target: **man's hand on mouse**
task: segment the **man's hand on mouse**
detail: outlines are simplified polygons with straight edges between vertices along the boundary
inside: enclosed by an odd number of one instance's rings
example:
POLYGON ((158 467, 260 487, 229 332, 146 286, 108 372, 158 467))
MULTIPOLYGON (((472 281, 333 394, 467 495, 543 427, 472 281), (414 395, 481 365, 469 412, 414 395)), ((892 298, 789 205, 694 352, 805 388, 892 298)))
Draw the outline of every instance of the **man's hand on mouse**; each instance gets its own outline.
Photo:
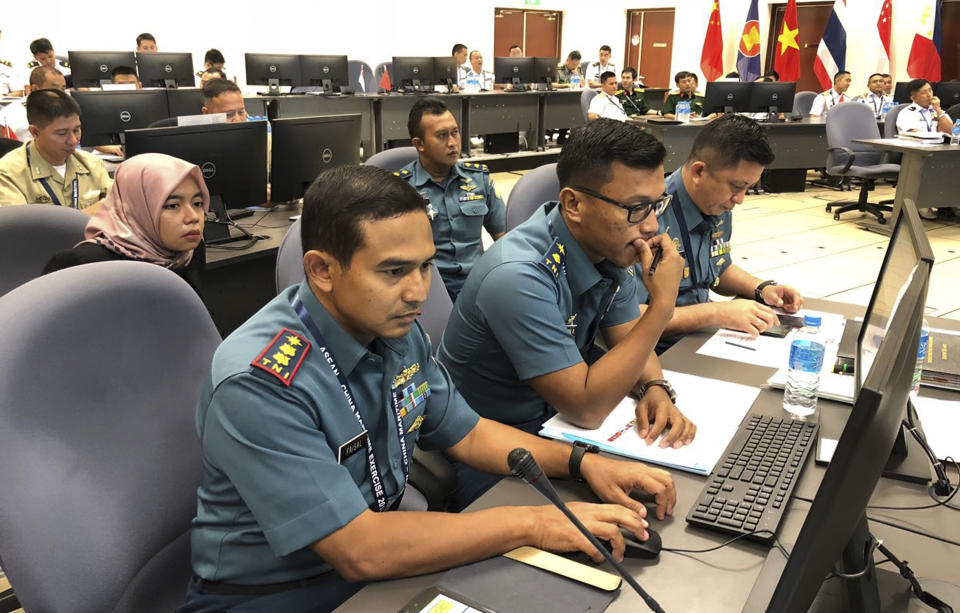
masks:
MULTIPOLYGON (((595 454, 587 454, 583 459, 581 466, 581 474, 599 498, 605 502, 621 505, 637 512, 642 517, 646 517, 646 508, 643 503, 631 497, 630 493, 636 489, 652 494, 656 503, 656 517, 662 520, 667 515, 672 515, 676 502, 676 489, 670 473, 664 470, 651 467, 639 462, 614 460, 595 454)), ((645 541, 646 535, 637 534, 638 538, 645 541)))

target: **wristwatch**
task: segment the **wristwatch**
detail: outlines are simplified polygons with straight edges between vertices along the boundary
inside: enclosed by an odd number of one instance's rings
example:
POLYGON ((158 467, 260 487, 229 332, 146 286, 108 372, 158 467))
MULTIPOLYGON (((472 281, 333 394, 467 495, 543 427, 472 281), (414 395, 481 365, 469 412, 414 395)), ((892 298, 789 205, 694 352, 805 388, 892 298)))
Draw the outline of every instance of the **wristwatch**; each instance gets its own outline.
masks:
POLYGON ((664 389, 667 393, 672 403, 676 404, 677 395, 671 384, 666 380, 653 380, 641 385, 641 397, 653 386, 658 386, 664 389))
POLYGON ((580 469, 583 457, 586 453, 599 453, 599 446, 581 441, 574 441, 568 465, 570 478, 580 482, 584 482, 580 469))
POLYGON ((765 303, 763 299, 762 293, 763 289, 769 286, 774 286, 778 285, 776 281, 771 280, 767 280, 762 282, 755 288, 754 295, 754 300, 762 304, 765 303))

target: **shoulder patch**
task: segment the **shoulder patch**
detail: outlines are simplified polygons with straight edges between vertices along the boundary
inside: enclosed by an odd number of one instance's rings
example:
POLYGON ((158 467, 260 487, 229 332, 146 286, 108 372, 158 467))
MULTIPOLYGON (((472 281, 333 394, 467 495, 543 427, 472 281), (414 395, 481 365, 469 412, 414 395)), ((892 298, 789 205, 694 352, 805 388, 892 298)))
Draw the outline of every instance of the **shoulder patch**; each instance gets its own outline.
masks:
POLYGON ((12 62, 5 60, 0 60, 0 64, 1 64, 5 66, 10 67, 12 68, 13 66, 12 62))
POLYGON ((678 95, 681 93, 679 89, 674 89, 676 90, 671 90, 668 95, 678 95))
POLYGON ((268 346, 251 362, 251 366, 258 368, 272 375, 282 382, 285 386, 289 387, 310 348, 310 342, 301 335, 287 328, 283 328, 274 338, 268 346))

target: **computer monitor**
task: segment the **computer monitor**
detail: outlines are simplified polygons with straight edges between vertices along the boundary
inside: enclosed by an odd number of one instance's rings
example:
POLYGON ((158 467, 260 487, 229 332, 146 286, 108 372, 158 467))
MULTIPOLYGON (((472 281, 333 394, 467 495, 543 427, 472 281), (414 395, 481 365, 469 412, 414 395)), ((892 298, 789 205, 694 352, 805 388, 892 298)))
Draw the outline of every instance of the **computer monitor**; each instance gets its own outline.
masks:
POLYGON ((127 130, 147 128, 152 122, 169 117, 166 92, 158 90, 134 90, 130 91, 76 91, 71 94, 81 108, 82 135, 80 144, 86 147, 123 144, 122 136, 127 130))
MULTIPOLYGON (((908 402, 933 259, 932 251, 913 203, 908 201, 899 214, 870 306, 867 310, 858 345, 856 368, 858 384, 854 405, 817 493, 787 560, 778 549, 771 550, 744 611, 807 611, 836 563, 844 573, 854 574, 867 569, 859 579, 844 580, 847 603, 843 610, 880 611, 877 577, 866 516, 866 507, 899 435, 908 402)), ((835 602, 830 610, 840 609, 835 602)))
POLYGON ((194 87, 196 84, 193 66, 192 53, 157 52, 153 53, 137 53, 137 69, 140 81, 143 87, 164 87, 168 88, 185 87, 194 87))
POLYGON ((201 114, 204 103, 201 88, 179 88, 166 91, 170 117, 188 116, 201 114))
POLYGON ((793 109, 793 102, 796 89, 796 82, 752 82, 748 103, 748 112, 777 114, 782 113, 790 113, 793 109))
POLYGON ((349 87, 348 60, 347 55, 300 55, 301 76, 299 84, 305 86, 322 86, 326 93, 339 92, 341 87, 349 87))
POLYGON ((207 223, 204 231, 205 243, 212 244, 236 240, 230 236, 226 209, 259 205, 265 201, 267 178, 267 121, 248 121, 248 122, 133 130, 126 134, 126 157, 151 152, 167 154, 195 164, 201 169, 211 196, 211 211, 215 212, 220 223, 207 223))
POLYGON ((271 147, 271 201, 276 202, 288 202, 302 197, 307 188, 320 173, 330 168, 346 165, 358 165, 360 161, 361 116, 357 114, 277 119, 271 121, 272 142, 271 147))
POLYGON ((278 93, 279 86, 296 86, 301 84, 300 59, 298 55, 288 54, 275 54, 245 53, 246 80, 248 85, 265 85, 270 86, 273 93, 278 93))
POLYGON ((893 99, 896 104, 906 104, 912 102, 908 90, 908 86, 909 82, 896 82, 893 94, 893 99))
POLYGON ((450 56, 434 57, 434 72, 437 85, 446 85, 450 87, 458 84, 458 75, 459 67, 455 58, 450 56))
POLYGON ((728 81, 715 81, 707 83, 703 107, 703 115, 725 112, 747 112, 752 82, 748 83, 728 81))
POLYGON ((127 66, 133 69, 136 65, 134 52, 98 51, 68 51, 68 60, 70 64, 73 86, 77 88, 85 88, 100 87, 102 81, 111 82, 113 69, 119 66, 127 66))
POLYGON ((551 84, 557 82, 557 70, 560 59, 556 57, 534 57, 534 82, 551 84))
POLYGON ((531 57, 496 57, 494 60, 495 83, 510 84, 517 86, 537 82, 535 70, 535 58, 531 57))
POLYGON ((392 76, 394 89, 406 89, 411 88, 416 90, 434 85, 436 79, 433 57, 404 57, 394 56, 392 65, 393 69, 392 76))
MULTIPOLYGON (((957 104, 960 104, 960 81, 944 81, 935 85, 935 94, 940 100, 941 108, 945 110, 957 104)), ((950 117, 955 121, 959 118, 956 117, 950 117)))

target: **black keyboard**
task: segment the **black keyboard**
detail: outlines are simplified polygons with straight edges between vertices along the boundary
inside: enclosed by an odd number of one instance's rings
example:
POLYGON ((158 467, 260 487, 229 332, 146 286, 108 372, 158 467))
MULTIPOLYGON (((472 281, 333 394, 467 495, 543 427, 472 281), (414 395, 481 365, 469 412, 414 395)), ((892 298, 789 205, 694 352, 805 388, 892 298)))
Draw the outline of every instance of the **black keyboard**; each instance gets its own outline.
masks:
POLYGON ((817 423, 757 415, 750 415, 731 441, 686 518, 691 524, 736 535, 765 531, 746 538, 772 544, 789 499, 816 439, 817 423))

